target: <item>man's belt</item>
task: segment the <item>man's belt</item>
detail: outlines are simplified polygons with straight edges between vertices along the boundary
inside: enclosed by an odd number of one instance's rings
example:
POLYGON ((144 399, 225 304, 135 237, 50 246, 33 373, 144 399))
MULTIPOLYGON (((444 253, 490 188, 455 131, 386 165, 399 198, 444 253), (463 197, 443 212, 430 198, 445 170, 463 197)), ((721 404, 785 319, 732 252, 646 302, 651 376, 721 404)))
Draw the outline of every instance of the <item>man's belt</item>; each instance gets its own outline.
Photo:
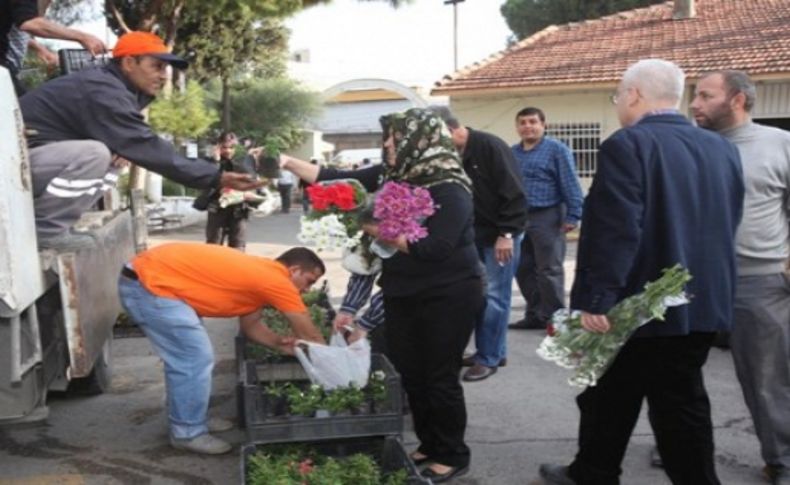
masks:
POLYGON ((136 272, 132 269, 127 266, 123 266, 121 272, 123 276, 133 280, 139 280, 139 278, 136 272))

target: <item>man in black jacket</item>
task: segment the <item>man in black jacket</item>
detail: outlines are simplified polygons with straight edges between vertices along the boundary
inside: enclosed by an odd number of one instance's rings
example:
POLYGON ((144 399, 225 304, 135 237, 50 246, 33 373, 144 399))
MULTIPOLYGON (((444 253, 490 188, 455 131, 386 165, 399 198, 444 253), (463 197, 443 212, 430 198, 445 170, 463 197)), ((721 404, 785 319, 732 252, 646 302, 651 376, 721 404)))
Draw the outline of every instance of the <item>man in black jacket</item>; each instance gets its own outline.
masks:
POLYGON ((448 108, 441 106, 429 108, 440 116, 450 129, 454 144, 462 157, 464 169, 473 182, 475 241, 480 259, 486 270, 487 293, 485 311, 479 318, 475 331, 476 353, 471 359, 466 359, 465 364, 472 367, 464 374, 464 381, 477 381, 485 379, 495 373, 500 365, 504 365, 506 358, 506 336, 511 306, 512 282, 519 257, 519 248, 527 217, 527 203, 517 163, 509 146, 501 139, 491 134, 462 126, 448 108))
POLYGON ((141 113, 163 86, 168 65, 183 69, 188 65, 184 60, 170 53, 161 38, 146 32, 130 32, 120 37, 113 51, 113 63, 103 68, 88 69, 53 80, 20 98, 20 106, 28 134, 37 232, 40 247, 66 250, 93 246, 93 239, 87 235, 72 233, 70 227, 101 197, 102 192, 117 183, 119 165, 128 160, 175 181, 195 188, 226 187, 247 190, 260 186, 250 175, 231 172, 221 172, 216 165, 204 160, 189 160, 179 155, 172 144, 157 136, 145 121, 141 113))
POLYGON ((660 278, 661 270, 681 263, 693 277, 686 290, 693 297, 689 304, 669 309, 664 322, 652 321, 640 328, 624 347, 595 387, 589 387, 576 398, 580 409, 579 450, 571 466, 541 465, 541 475, 547 484, 577 484, 610 485, 619 484, 620 466, 644 399, 648 402, 649 416, 667 475, 674 484, 717 485, 710 405, 701 373, 716 331, 730 328, 735 287, 735 232, 741 218, 744 188, 739 154, 733 145, 718 135, 695 127, 677 111, 684 88, 684 74, 676 64, 652 58, 632 65, 625 73, 613 100, 623 127, 601 145, 597 171, 584 206, 575 279, 571 297, 571 308, 582 310, 582 324, 588 331, 605 333, 611 328, 606 314, 620 300, 643 291, 645 283, 660 278))

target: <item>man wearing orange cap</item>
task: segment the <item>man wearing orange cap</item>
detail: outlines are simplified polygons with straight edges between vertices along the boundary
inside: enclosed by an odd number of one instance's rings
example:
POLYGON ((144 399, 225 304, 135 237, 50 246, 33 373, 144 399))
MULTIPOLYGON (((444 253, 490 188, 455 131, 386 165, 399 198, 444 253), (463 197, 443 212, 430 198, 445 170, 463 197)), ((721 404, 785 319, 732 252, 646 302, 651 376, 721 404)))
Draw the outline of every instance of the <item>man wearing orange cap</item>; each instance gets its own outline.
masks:
POLYGON ((261 186, 250 175, 231 172, 221 172, 216 165, 204 160, 190 160, 178 154, 174 146, 154 133, 140 113, 164 86, 168 64, 178 69, 185 69, 188 62, 170 52, 161 38, 149 32, 130 32, 120 37, 114 49, 112 62, 106 67, 87 69, 50 81, 20 98, 20 105, 27 130, 34 192, 34 203, 39 247, 63 250, 72 250, 94 246, 94 239, 88 234, 73 232, 72 225, 101 197, 102 192, 117 183, 118 161, 128 160, 177 182, 194 188, 229 187, 240 190, 249 190, 261 186))

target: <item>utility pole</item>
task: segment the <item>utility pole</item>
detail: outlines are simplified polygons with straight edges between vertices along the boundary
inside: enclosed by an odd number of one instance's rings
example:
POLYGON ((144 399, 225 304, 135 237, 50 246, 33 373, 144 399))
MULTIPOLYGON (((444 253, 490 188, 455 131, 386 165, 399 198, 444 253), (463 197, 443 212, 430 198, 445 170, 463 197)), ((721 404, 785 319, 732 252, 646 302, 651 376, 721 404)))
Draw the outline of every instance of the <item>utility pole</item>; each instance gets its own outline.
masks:
POLYGON ((458 69, 458 8, 457 4, 466 1, 464 0, 444 0, 444 5, 453 5, 453 28, 454 50, 454 70, 457 71, 458 69))

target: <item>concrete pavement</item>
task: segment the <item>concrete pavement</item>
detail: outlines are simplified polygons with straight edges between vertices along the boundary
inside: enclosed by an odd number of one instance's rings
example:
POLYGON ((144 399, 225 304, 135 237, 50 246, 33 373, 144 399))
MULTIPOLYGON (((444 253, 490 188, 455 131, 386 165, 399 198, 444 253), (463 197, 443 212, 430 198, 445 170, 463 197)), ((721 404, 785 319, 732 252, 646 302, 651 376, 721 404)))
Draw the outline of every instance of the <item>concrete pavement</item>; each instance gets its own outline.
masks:
MULTIPOLYGON (((0 484, 235 484, 240 480, 238 451, 222 457, 199 457, 171 449, 167 443, 166 419, 163 410, 164 385, 162 367, 145 338, 115 340, 114 347, 114 374, 112 392, 96 397, 51 397, 48 423, 30 428, 0 429, 0 484)), ((509 365, 484 382, 465 384, 469 415, 468 441, 473 453, 472 473, 454 482, 458 484, 502 485, 530 483, 536 476, 538 464, 545 462, 567 463, 576 451, 577 410, 573 399, 578 390, 566 385, 567 371, 538 358, 535 351, 543 335, 535 331, 510 331, 508 335, 509 365)), ((758 471, 761 466, 757 441, 734 374, 729 353, 714 349, 706 367, 706 377, 713 408, 719 477, 724 484, 747 485, 764 483, 758 471)), ((229 418, 235 415, 233 341, 237 328, 233 321, 213 319, 206 322, 217 355, 211 413, 229 418)), ((248 252, 273 257, 296 243, 299 211, 250 221, 248 252)), ((670 483, 663 473, 648 466, 652 435, 644 415, 635 430, 623 467, 623 484, 662 485, 670 483)), ((335 303, 343 294, 347 274, 339 266, 339 253, 323 254, 328 265, 328 275, 335 303)), ((152 245, 173 239, 203 241, 202 226, 156 236, 152 245)), ((220 435, 238 445, 244 442, 244 433, 236 430, 220 435)), ((513 320, 523 313, 523 300, 516 296, 513 320)), ((408 432, 405 438, 408 444, 414 444, 414 437, 408 432)), ((565 267, 572 272, 572 260, 565 267)))

